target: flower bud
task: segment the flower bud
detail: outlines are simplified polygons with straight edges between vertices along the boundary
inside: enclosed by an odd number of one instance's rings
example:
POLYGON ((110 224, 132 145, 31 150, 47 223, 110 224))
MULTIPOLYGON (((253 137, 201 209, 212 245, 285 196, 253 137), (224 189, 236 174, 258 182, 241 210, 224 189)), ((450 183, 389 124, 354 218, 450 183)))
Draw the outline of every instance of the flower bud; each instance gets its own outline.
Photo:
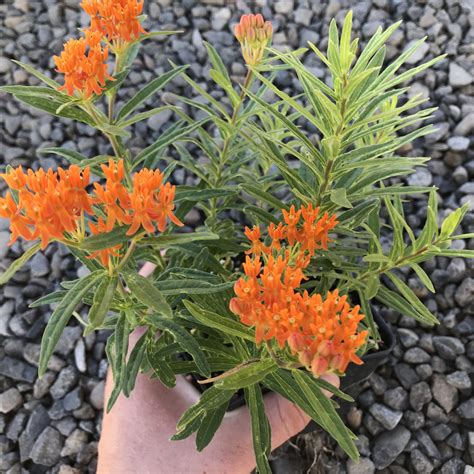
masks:
POLYGON ((263 58, 264 51, 271 39, 273 30, 271 22, 264 20, 261 14, 253 15, 252 13, 247 15, 242 15, 240 21, 235 27, 235 35, 241 46, 242 50, 242 54, 247 65, 253 66, 259 64, 263 58))

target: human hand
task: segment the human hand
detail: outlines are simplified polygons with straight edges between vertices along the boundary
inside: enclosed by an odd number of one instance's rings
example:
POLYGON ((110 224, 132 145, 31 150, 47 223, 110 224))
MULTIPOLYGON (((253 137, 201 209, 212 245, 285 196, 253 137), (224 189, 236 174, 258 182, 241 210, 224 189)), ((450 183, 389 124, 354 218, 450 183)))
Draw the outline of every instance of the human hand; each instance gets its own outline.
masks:
MULTIPOLYGON (((176 387, 168 389, 158 379, 150 379, 146 374, 138 374, 135 387, 128 399, 121 394, 110 413, 104 413, 101 437, 99 447, 98 474, 140 473, 193 474, 230 474, 249 473, 255 467, 249 410, 245 406, 227 413, 213 440, 201 453, 196 451, 195 442, 195 434, 182 441, 169 441, 176 431, 176 425, 180 417, 190 406, 198 401, 200 394, 196 388, 182 376, 177 377, 176 387)), ((272 450, 303 430, 311 419, 298 407, 278 394, 268 393, 264 398, 267 415, 271 426, 272 440, 272 450)), ((105 389, 105 400, 107 401, 113 388, 112 377, 109 371, 105 389)), ((339 388, 339 378, 332 373, 322 377, 339 388)), ((141 333, 136 330, 130 337, 130 348, 134 345, 141 333)), ((143 268, 141 273, 146 276, 154 269, 149 265, 143 268)))

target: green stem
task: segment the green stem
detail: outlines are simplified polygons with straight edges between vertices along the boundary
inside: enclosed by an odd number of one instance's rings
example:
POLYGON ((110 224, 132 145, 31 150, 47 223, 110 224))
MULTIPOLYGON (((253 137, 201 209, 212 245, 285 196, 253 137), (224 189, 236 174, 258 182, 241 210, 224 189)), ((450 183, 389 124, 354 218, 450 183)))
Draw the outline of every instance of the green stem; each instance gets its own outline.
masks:
MULTIPOLYGON (((231 133, 225 138, 222 150, 220 155, 218 168, 214 185, 216 188, 220 186, 222 178, 222 174, 224 166, 227 161, 227 157, 229 150, 229 148, 236 134, 235 127, 239 112, 243 104, 246 94, 246 90, 249 86, 253 77, 253 73, 251 69, 248 69, 246 76, 242 85, 242 90, 237 104, 234 109, 230 122, 231 133)), ((216 217, 217 211, 217 198, 213 198, 211 202, 210 216, 216 217)))

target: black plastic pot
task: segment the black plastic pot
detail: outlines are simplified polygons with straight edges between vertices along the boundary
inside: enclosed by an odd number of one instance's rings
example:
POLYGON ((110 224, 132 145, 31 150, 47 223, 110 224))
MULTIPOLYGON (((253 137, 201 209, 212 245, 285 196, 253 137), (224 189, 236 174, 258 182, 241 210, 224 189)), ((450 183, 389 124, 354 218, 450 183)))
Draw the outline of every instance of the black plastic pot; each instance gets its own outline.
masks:
MULTIPOLYGON (((394 334, 391 328, 384 320, 374 308, 372 310, 375 322, 378 328, 381 339, 380 345, 381 349, 375 352, 369 353, 362 357, 363 365, 350 364, 345 376, 341 378, 341 390, 355 399, 361 391, 363 383, 370 377, 379 366, 386 362, 395 345, 395 339, 394 334)), ((238 393, 230 401, 227 411, 231 411, 245 405, 245 399, 243 393, 238 393)), ((351 402, 339 401, 339 413, 344 416, 351 406, 351 402)), ((312 420, 301 434, 307 433, 315 430, 317 426, 312 420)), ((197 383, 197 379, 193 376, 193 383, 202 393, 208 386, 197 383)), ((265 388, 263 392, 269 392, 265 388)))

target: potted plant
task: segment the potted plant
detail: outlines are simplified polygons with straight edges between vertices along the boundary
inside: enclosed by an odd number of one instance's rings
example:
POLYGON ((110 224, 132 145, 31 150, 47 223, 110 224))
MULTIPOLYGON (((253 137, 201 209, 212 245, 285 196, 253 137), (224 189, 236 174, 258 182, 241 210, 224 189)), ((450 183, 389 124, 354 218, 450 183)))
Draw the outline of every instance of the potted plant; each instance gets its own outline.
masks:
POLYGON ((185 74, 186 66, 175 66, 125 101, 116 100, 142 42, 168 32, 145 32, 140 2, 124 0, 116 10, 106 10, 96 0, 84 0, 82 5, 92 22, 79 39, 68 40, 60 56, 55 57, 57 71, 64 74, 64 86, 26 64, 17 63, 45 84, 40 86, 6 86, 0 89, 23 102, 57 116, 80 121, 100 130, 111 142, 111 155, 88 157, 70 149, 50 148, 40 151, 61 156, 73 163, 67 169, 26 171, 8 167, 2 175, 10 190, 0 201, 0 216, 11 220, 12 242, 19 237, 35 243, 0 276, 0 284, 5 284, 32 255, 52 241, 62 242, 90 271, 85 277, 61 283, 62 288, 33 302, 32 306, 56 303, 43 336, 39 367, 41 377, 65 326, 75 316, 85 331, 110 329, 106 350, 115 385, 106 409, 111 410, 120 393, 130 396, 140 370, 172 387, 178 374, 195 374, 203 392, 199 402, 184 413, 177 426, 176 441, 195 433, 198 450, 207 447, 229 407, 242 392, 252 419, 252 431, 258 472, 269 472, 270 431, 263 404, 263 390, 274 390, 292 401, 335 438, 350 458, 358 459, 353 435, 337 414, 337 403, 323 395, 325 389, 346 402, 353 399, 321 377, 330 372, 343 377, 378 351, 391 349, 390 334, 382 347, 380 333, 387 330, 370 305, 373 299, 430 326, 438 322, 396 272, 408 265, 432 292, 434 287, 420 264, 435 255, 473 257, 474 251, 450 249, 451 240, 474 238, 474 234, 454 234, 468 207, 453 211, 438 228, 436 189, 406 186, 394 181, 426 163, 427 158, 399 156, 397 149, 432 130, 420 124, 434 109, 417 109, 424 101, 417 97, 405 100, 403 82, 440 60, 441 56, 397 75, 397 71, 423 40, 384 67, 384 44, 398 25, 378 30, 359 54, 357 40, 351 40, 351 12, 346 17, 341 31, 331 22, 326 56, 313 43, 306 49, 283 52, 270 48, 272 26, 259 15, 244 15, 235 30, 249 72, 239 89, 233 84, 217 51, 207 44, 213 79, 226 95, 220 102, 185 74), (183 103, 200 109, 204 117, 196 122, 179 106, 169 104, 139 112, 141 104, 179 75, 195 90, 200 98, 179 97, 183 103), (126 146, 132 124, 168 109, 179 118, 149 146, 135 155, 126 146), (404 219, 403 203, 411 194, 428 195, 426 225, 417 236, 404 219), (302 63, 302 54, 314 54, 330 69, 332 85, 323 83, 302 63), (293 97, 274 84, 281 69, 296 76, 303 92, 293 97), (182 165, 199 178, 198 186, 169 185, 173 170, 182 165), (191 208, 198 208, 203 221, 190 232, 178 232, 191 208), (147 278, 137 273, 141 262, 152 262, 156 268, 147 278), (129 348, 129 334, 139 327, 143 332, 133 348, 129 348), (89 307, 87 318, 75 311, 82 302, 89 307), (316 132, 310 137, 300 125, 307 122, 316 132), (381 245, 381 236, 391 236, 390 249, 381 245), (114 69, 110 75, 106 58, 113 55, 114 69))

